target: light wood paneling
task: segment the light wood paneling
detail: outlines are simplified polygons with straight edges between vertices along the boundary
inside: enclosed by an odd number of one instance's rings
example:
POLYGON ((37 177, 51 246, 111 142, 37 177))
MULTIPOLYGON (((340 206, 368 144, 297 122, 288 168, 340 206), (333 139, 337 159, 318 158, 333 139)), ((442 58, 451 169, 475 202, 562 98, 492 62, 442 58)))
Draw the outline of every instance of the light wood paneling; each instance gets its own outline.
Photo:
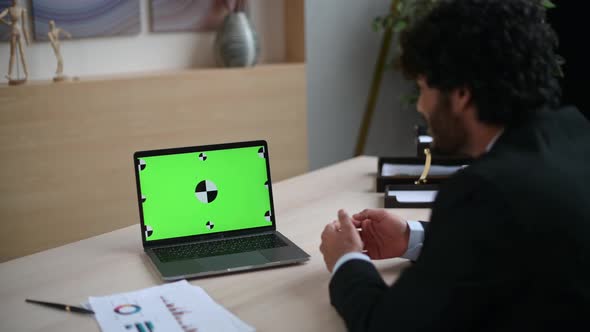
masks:
POLYGON ((269 142, 273 182, 306 172, 308 168, 305 85, 305 69, 303 65, 274 65, 243 69, 219 69, 188 71, 144 77, 86 81, 63 84, 34 84, 18 87, 0 87, 0 217, 2 228, 0 235, 0 262, 138 223, 138 210, 136 200, 132 155, 137 150, 219 143, 244 140, 265 139, 269 142))
POLYGON ((286 0, 284 5, 285 7, 285 22, 286 60, 289 62, 305 62, 305 0, 286 0))

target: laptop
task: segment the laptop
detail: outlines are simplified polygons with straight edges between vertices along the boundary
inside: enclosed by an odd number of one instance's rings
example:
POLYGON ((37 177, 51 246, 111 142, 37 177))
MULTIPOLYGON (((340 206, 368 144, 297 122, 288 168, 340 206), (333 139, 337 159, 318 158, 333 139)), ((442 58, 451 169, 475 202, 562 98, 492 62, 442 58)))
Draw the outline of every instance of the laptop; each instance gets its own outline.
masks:
POLYGON ((310 256, 277 230, 273 199, 268 148, 266 140, 134 152, 134 162, 142 241, 145 252, 163 280, 168 281, 298 263, 308 260, 310 256))

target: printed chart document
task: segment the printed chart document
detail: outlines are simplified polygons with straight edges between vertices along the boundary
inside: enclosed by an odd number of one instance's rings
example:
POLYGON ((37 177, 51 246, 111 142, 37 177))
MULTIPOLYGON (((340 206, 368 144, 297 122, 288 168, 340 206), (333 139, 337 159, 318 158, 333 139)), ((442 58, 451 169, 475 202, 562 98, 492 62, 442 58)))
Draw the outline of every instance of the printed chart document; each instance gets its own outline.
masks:
POLYGON ((149 288, 137 291, 100 297, 89 297, 89 305, 95 312, 95 316, 102 331, 141 332, 151 332, 164 331, 169 332, 246 331, 256 331, 253 327, 248 325, 216 302, 201 288, 190 284, 185 280, 149 288))

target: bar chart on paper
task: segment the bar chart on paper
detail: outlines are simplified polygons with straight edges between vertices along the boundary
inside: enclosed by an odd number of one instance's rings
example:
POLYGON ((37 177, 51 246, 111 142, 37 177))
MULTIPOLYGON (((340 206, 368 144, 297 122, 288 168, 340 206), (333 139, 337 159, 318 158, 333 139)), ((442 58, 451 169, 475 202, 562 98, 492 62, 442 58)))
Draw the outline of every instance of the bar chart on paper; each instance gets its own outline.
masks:
POLYGON ((128 331, 129 330, 140 332, 153 332, 154 330, 154 326, 152 322, 150 321, 145 321, 147 322, 131 324, 126 324, 125 327, 128 331))
POLYGON ((173 332, 192 332, 223 331, 250 332, 255 330, 216 302, 201 288, 193 286, 184 280, 177 282, 149 288, 133 292, 123 293, 100 297, 89 297, 90 307, 94 310, 96 318, 102 331, 133 332, 156 332, 160 331, 173 332))
POLYGON ((192 312, 185 308, 181 308, 177 306, 171 301, 167 300, 164 296, 161 296, 161 299, 167 308, 173 316, 177 322, 185 332, 197 332, 198 330, 197 328, 191 325, 184 322, 184 318, 192 312))

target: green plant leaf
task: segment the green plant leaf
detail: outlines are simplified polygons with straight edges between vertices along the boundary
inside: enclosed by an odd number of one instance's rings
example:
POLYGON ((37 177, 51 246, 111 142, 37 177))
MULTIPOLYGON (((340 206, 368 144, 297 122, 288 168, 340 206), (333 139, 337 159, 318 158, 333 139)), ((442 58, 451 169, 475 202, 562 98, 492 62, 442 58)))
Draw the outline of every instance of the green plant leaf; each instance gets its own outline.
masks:
POLYGON ((399 20, 395 25, 394 28, 394 32, 398 33, 403 30, 407 27, 407 21, 403 20, 399 20))
POLYGON ((551 9, 556 7, 556 5, 550 0, 542 0, 542 5, 546 8, 551 9))
POLYGON ((400 5, 402 2, 404 3, 401 9, 401 10, 398 11, 399 15, 397 16, 402 17, 407 17, 409 12, 411 12, 414 5, 415 4, 411 1, 400 1, 400 5))
POLYGON ((398 3, 396 7, 398 13, 402 13, 402 11, 404 7, 404 3, 402 1, 398 2, 398 3))

